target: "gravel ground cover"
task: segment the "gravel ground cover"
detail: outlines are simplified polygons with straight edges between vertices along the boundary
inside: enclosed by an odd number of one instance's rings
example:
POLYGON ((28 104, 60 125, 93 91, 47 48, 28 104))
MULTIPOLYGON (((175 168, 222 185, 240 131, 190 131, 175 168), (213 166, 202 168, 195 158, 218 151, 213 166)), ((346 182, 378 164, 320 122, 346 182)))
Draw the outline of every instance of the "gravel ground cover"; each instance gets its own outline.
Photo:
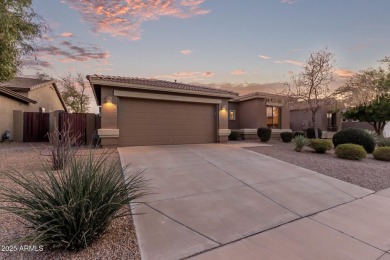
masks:
POLYGON ((245 148, 254 151, 298 166, 332 177, 366 188, 377 191, 390 187, 390 163, 376 160, 369 154, 367 158, 360 161, 352 161, 336 158, 333 149, 324 154, 318 154, 313 152, 311 148, 305 147, 301 153, 294 151, 294 144, 290 143, 284 143, 276 139, 271 139, 268 143, 274 145, 269 147, 259 147, 245 148))
MULTIPOLYGON (((132 218, 129 216, 118 218, 113 221, 105 234, 90 247, 78 252, 54 251, 44 248, 43 252, 24 252, 20 251, 16 252, 6 252, 8 248, 2 248, 9 240, 27 232, 26 228, 20 223, 21 220, 12 215, 0 210, 0 259, 140 259, 139 250, 132 218)), ((10 171, 12 168, 28 176, 32 176, 31 171, 38 173, 40 172, 40 164, 39 155, 43 156, 49 152, 40 144, 34 144, 35 148, 28 144, 12 143, 0 143, 0 183, 16 190, 17 187, 2 174, 2 171, 10 171)), ((119 154, 113 149, 112 159, 119 159, 119 154)), ((104 150, 92 150, 97 154, 104 150)), ((80 154, 85 154, 90 151, 85 150, 80 154)))

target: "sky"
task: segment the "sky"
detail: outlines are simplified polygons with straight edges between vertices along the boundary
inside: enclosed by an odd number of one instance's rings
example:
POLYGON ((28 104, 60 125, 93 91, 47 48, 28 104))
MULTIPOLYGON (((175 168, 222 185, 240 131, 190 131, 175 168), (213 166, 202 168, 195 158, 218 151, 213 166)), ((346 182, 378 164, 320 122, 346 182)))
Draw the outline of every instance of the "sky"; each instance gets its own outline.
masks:
POLYGON ((335 73, 339 79, 346 79, 361 69, 379 66, 378 60, 390 55, 390 0, 384 0, 199 0, 33 0, 35 9, 45 20, 51 29, 37 44, 37 57, 25 61, 23 75, 33 75, 37 73, 46 73, 53 77, 58 77, 70 73, 80 72, 85 75, 91 74, 162 79, 162 80, 215 85, 244 86, 250 84, 264 84, 287 81, 293 73, 298 73, 310 53, 326 48, 335 54, 335 73))

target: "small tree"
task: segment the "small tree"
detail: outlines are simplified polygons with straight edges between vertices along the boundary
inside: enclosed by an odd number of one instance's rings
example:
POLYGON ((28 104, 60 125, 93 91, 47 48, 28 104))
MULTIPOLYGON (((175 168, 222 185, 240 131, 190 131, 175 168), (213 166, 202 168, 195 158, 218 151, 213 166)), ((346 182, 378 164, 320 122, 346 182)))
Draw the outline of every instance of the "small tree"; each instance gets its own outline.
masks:
POLYGON ((3 0, 0 3, 0 82, 12 79, 16 74, 22 63, 21 60, 23 56, 31 53, 34 51, 33 40, 40 37, 45 28, 38 14, 36 14, 32 8, 32 0, 5 1, 3 0))
POLYGON ((78 113, 86 113, 89 109, 90 97, 87 95, 86 90, 89 86, 87 82, 85 81, 83 76, 81 73, 77 73, 76 76, 72 76, 71 74, 61 77, 59 83, 62 89, 61 94, 67 107, 73 112, 78 113))
POLYGON ((382 95, 373 101, 367 104, 362 104, 356 107, 350 109, 345 112, 344 115, 345 118, 367 122, 374 127, 375 131, 379 136, 383 136, 383 132, 386 125, 387 121, 390 121, 390 95, 382 95))
MULTIPOLYGON (((283 93, 289 97, 290 102, 297 102, 299 101, 307 103, 312 115, 312 124, 315 129, 316 127, 316 114, 320 108, 325 103, 321 100, 328 99, 331 95, 329 84, 333 81, 334 55, 326 49, 311 53, 308 59, 302 68, 302 71, 297 75, 292 75, 292 83, 287 83, 283 93)), ((316 130, 316 136, 318 134, 316 130)))

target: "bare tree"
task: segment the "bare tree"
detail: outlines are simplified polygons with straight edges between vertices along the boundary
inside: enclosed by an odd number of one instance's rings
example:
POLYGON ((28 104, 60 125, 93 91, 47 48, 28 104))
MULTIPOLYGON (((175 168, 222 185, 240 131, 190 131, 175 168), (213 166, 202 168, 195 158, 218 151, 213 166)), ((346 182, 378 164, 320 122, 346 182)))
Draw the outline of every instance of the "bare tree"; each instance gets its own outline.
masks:
POLYGON ((86 89, 90 87, 85 80, 82 74, 78 72, 75 77, 71 74, 61 77, 59 83, 62 89, 61 94, 64 101, 67 106, 72 112, 79 113, 85 113, 89 111, 90 98, 86 92, 86 89))
MULTIPOLYGON (((288 97, 290 102, 306 102, 312 114, 312 124, 315 129, 316 125, 316 114, 322 105, 324 105, 324 100, 330 98, 332 94, 328 85, 335 79, 333 73, 335 60, 334 59, 334 54, 325 48, 325 49, 311 53, 305 64, 302 66, 302 70, 299 74, 293 75, 290 82, 285 83, 285 88, 282 93, 288 97)), ((316 135, 317 137, 317 130, 316 135)))

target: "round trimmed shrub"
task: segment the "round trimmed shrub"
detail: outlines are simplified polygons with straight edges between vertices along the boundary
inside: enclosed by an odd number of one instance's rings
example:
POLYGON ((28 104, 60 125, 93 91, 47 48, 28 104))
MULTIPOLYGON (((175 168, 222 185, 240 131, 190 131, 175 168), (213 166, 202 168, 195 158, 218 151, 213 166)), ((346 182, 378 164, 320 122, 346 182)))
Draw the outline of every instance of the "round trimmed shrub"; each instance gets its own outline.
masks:
POLYGON ((280 135, 283 142, 287 143, 291 142, 291 141, 294 136, 295 135, 291 132, 282 132, 280 135))
POLYGON ((390 147, 378 147, 373 153, 373 157, 378 160, 385 161, 390 161, 390 147))
POLYGON ((271 136, 271 129, 269 128, 261 127, 257 129, 257 134, 261 141, 262 142, 266 142, 270 140, 271 136))
POLYGON ((311 138, 310 143, 308 146, 314 150, 315 150, 316 153, 324 153, 332 148, 332 144, 331 142, 327 140, 316 139, 312 139, 311 138))
POLYGON ((301 131, 297 131, 295 132, 294 133, 294 138, 298 136, 305 136, 305 133, 301 131))
POLYGON ((238 138, 240 134, 239 132, 235 131, 231 131, 231 132, 228 137, 228 139, 233 141, 238 140, 238 138))
POLYGON ((336 147, 341 144, 347 144, 345 143, 355 144, 363 146, 367 153, 372 153, 374 150, 376 145, 375 141, 371 135, 364 130, 363 129, 353 128, 347 128, 345 129, 340 131, 336 133, 333 137, 332 142, 333 140, 333 145, 336 147))
POLYGON ((355 144, 351 144, 347 143, 349 144, 342 144, 338 145, 335 149, 335 155, 340 158, 344 159, 353 160, 360 160, 365 158, 367 154, 366 151, 363 146, 355 144))
MULTIPOLYGON (((307 138, 311 139, 315 139, 316 138, 315 135, 315 128, 308 128, 307 131, 307 138)), ((318 128, 317 127, 318 133, 318 138, 321 139, 322 137, 322 130, 318 128)))

